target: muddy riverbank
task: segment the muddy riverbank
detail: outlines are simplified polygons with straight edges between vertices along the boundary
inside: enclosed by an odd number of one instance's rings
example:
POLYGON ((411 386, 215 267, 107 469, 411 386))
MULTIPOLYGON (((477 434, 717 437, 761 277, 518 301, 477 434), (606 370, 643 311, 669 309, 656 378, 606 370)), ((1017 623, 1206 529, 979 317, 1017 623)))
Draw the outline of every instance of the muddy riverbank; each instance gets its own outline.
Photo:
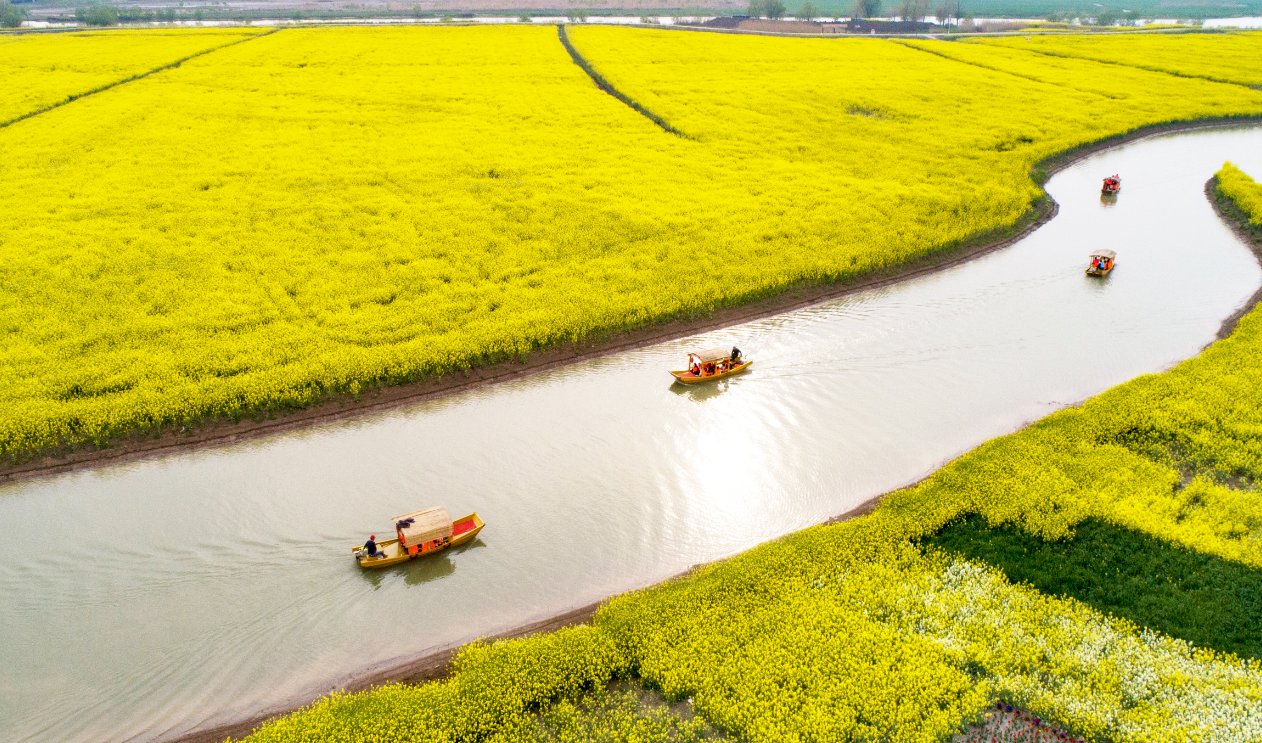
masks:
MULTIPOLYGON (((294 411, 273 411, 240 421, 210 420, 181 429, 169 427, 117 440, 105 447, 47 454, 22 463, 0 462, 0 484, 183 451, 225 446, 406 406, 479 388, 535 375, 589 359, 618 354, 680 338, 780 314, 879 288, 892 286, 946 270, 1016 243, 1057 215, 1057 203, 1046 195, 1016 224, 998 234, 980 235, 956 247, 942 250, 902 266, 845 283, 791 287, 776 296, 718 309, 703 316, 677 319, 670 322, 615 332, 575 344, 538 351, 523 360, 498 362, 463 373, 371 390, 358 396, 338 395, 312 406, 294 411)), ((1039 183, 1085 157, 1126 143, 1173 132, 1238 126, 1262 121, 1262 117, 1231 117, 1220 119, 1154 125, 1087 144, 1050 157, 1036 165, 1032 175, 1039 183)))

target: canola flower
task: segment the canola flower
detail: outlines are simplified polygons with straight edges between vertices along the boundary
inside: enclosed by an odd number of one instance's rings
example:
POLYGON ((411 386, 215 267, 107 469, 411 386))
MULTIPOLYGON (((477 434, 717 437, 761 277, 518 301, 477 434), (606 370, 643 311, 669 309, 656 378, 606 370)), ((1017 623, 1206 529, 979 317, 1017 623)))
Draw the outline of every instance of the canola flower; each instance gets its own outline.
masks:
POLYGON ((1129 72, 1127 105, 1111 105, 1120 91, 1088 61, 1065 61, 1056 72, 1063 85, 989 69, 889 41, 750 38, 586 27, 572 30, 573 43, 614 85, 687 135, 672 136, 597 88, 562 48, 553 28, 289 29, 199 56, 178 66, 0 129, 0 404, 0 458, 16 459, 216 417, 260 415, 382 385, 426 378, 774 294, 801 285, 843 281, 1010 229, 1040 196, 1028 170, 1053 152, 1167 120, 1262 114, 1262 93, 1241 87, 1144 71, 1129 72))
POLYGON ((45 34, 20 34, 0 35, 0 125, 44 107, 227 43, 259 34, 259 30, 241 29, 163 29, 139 31, 103 31, 45 34))
POLYGON ((1231 163, 1226 163, 1216 176, 1217 190, 1226 198, 1237 206, 1248 218, 1250 224, 1256 228, 1262 228, 1262 187, 1251 179, 1242 171, 1231 163))
POLYGON ((469 647, 449 681, 329 698, 255 732, 250 741, 365 740, 387 735, 396 740, 534 740, 539 733, 531 709, 548 709, 555 700, 581 700, 611 679, 631 672, 672 699, 687 699, 696 714, 721 732, 741 740, 852 740, 941 741, 978 722, 1000 696, 1075 734, 1102 741, 1187 740, 1252 741, 1262 734, 1262 665, 1187 645, 1103 615, 1075 601, 1051 597, 1006 581, 995 569, 915 549, 895 523, 879 513, 859 521, 811 529, 705 569, 697 575, 616 599, 601 610, 593 625, 536 638, 469 647))
POLYGON ((1252 741, 1262 733, 1262 665, 1191 646, 1100 614, 1076 601, 1052 597, 1010 583, 995 569, 920 551, 904 541, 915 525, 878 513, 847 524, 808 530, 708 569, 703 575, 613 600, 597 620, 597 627, 616 635, 636 661, 641 675, 668 692, 695 696, 698 711, 720 728, 755 741, 806 737, 805 720, 823 719, 821 739, 939 740, 975 719, 999 696, 1077 734, 1105 740, 1200 739, 1252 741), (958 688, 937 685, 954 671, 969 681, 958 688), (878 721, 884 728, 858 727, 851 720, 878 721), (872 654, 885 660, 869 668, 862 664, 872 654))
MULTIPOLYGON (((1130 107, 1146 96, 1136 95, 1137 87, 1152 83, 1152 71, 1136 66, 1102 63, 1098 60, 1034 53, 1029 47, 934 40, 906 40, 902 44, 964 63, 1037 83, 1067 88, 1093 97, 1097 102, 1096 115, 1104 115, 1106 109, 1130 107)), ((1172 95, 1194 79, 1171 74, 1161 84, 1172 95)), ((1262 63, 1262 33, 1253 40, 1254 55, 1262 63)))
POLYGON ((1000 46, 1037 52, 1045 59, 1047 54, 1107 63, 1110 70, 1121 71, 1126 66, 1254 86, 1262 85, 1262 32, 1217 32, 1200 34, 1111 34, 1104 36, 1073 34, 1053 36, 1037 35, 966 39, 965 45, 1000 46))
MULTIPOLYGON (((968 740, 998 702, 1025 710, 1041 730, 1055 729, 1079 740, 1248 742, 1262 739, 1262 663, 1194 645, 1100 613, 1080 602, 1011 583, 996 569, 916 546, 915 540, 973 512, 1050 539, 1069 534, 1080 519, 1095 515, 1260 568, 1258 483, 1262 466, 1257 430, 1262 412, 1262 309, 1254 309, 1228 338, 1165 373, 1142 377, 967 454, 922 484, 888 496, 873 514, 852 521, 807 529, 665 584, 615 598, 599 611, 592 625, 522 640, 473 645, 463 651, 451 678, 437 683, 333 697, 257 730, 250 741, 367 740, 386 735, 396 740, 546 740, 538 725, 551 708, 586 730, 608 721, 609 736, 632 731, 636 716, 600 715, 601 690, 613 678, 634 678, 674 700, 687 700, 692 710, 720 732, 741 740, 968 740)), ((1218 188, 1256 224, 1262 216, 1262 187, 1228 164, 1218 176, 1218 188)), ((1012 740, 1047 739, 1013 733, 1012 740)))

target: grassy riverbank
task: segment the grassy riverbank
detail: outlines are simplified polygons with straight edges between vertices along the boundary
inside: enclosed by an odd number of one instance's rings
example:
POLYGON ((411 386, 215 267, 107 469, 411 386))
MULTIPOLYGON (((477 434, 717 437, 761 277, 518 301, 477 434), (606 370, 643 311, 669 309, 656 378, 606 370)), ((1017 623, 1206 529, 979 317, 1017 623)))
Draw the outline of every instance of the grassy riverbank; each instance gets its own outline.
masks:
MULTIPOLYGON (((1142 70, 1115 71, 1086 60, 1060 60, 1055 81, 993 69, 888 41, 760 38, 585 27, 572 31, 573 46, 603 79, 686 136, 673 136, 592 84, 550 28, 293 28, 224 48, 1 128, 6 170, 0 192, 0 346, 0 461, 17 461, 220 421, 309 407, 331 399, 352 406, 368 391, 570 349, 672 321, 690 321, 795 291, 845 285, 1011 231, 1042 197, 1029 172, 1048 155, 1166 121, 1262 115, 1262 93, 1247 87, 1142 70)), ((38 52, 40 44, 97 43, 98 36, 32 35, 4 41, 38 52)), ((10 82, 14 89, 40 87, 37 66, 30 66, 10 82)), ((1042 55, 980 48, 969 55, 1024 56, 1031 69, 1042 55)), ((130 73, 106 54, 96 56, 105 75, 130 73)))
MULTIPOLYGON (((600 691, 614 678, 631 678, 678 703, 681 717, 694 715, 725 735, 752 741, 791 739, 941 741, 978 720, 1000 699, 1090 740, 1256 740, 1262 737, 1262 666, 1254 656, 1257 638, 1231 639, 1205 635, 1179 619, 1182 604, 1208 594, 1232 611, 1253 616, 1228 593, 1242 586, 1254 598, 1262 563, 1262 448, 1262 310, 1254 309, 1228 337, 1169 371, 1140 378, 972 451, 917 486, 890 494, 871 515, 803 531, 662 585, 614 599, 597 613, 592 624, 526 639, 466 647, 446 681, 331 698, 260 729, 250 740, 535 740, 558 700, 596 699, 585 707, 562 701, 564 713, 630 730, 631 720, 601 711, 600 691), (1127 583, 1138 574, 1115 559, 1111 571, 1083 546, 1097 540, 1127 551, 1126 566, 1150 565, 1172 583, 1161 597, 1127 583), (1025 570, 1036 585, 1014 583, 990 562, 1025 570), (1073 573, 1073 588, 1037 577, 1037 567, 1060 577, 1073 573), (1083 570, 1065 564, 1076 553, 1083 570)), ((1262 188, 1227 166, 1213 191, 1262 225, 1262 188)))

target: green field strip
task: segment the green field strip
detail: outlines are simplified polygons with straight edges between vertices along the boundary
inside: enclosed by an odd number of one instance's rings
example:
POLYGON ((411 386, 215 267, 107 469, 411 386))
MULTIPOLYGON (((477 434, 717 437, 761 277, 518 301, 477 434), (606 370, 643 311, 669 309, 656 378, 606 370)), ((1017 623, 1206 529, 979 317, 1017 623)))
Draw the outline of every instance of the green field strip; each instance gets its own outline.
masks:
POLYGON ((1079 524, 1073 537, 1062 541, 1045 541, 1012 526, 989 527, 983 517, 973 515, 925 538, 922 542, 994 566, 1014 582, 1029 584, 1047 594, 1072 597, 1098 610, 1201 646, 1248 657, 1262 658, 1262 571, 1180 546, 1097 519, 1089 519, 1079 524))
POLYGON ((576 65, 585 72, 600 89, 634 110, 667 132, 683 138, 689 138, 685 133, 677 129, 662 117, 648 109, 616 88, 596 70, 586 58, 574 47, 569 38, 564 25, 557 24, 558 37, 576 65))
POLYGON ((276 33, 283 29, 276 28, 254 35, 246 36, 221 45, 198 51, 157 67, 90 89, 68 95, 65 99, 33 110, 4 121, 0 121, 0 129, 48 112, 69 104, 77 100, 104 92, 124 84, 136 81, 166 70, 175 68, 190 60, 240 44, 276 33))

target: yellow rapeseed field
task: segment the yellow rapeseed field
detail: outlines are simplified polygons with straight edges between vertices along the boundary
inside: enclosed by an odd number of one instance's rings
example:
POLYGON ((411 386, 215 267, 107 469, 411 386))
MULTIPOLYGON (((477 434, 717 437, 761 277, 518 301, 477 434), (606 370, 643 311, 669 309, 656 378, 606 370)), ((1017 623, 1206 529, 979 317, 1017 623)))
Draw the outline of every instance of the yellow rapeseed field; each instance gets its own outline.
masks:
MULTIPOLYGON (((589 625, 516 641, 469 645, 458 657, 452 677, 440 682, 325 698, 309 708, 261 727, 249 740, 260 743, 318 740, 584 740, 594 728, 611 740, 670 740, 696 734, 620 708, 558 700, 587 699, 611 679, 633 674, 721 731, 747 741, 820 740, 943 741, 975 721, 1000 698, 1090 741, 1262 741, 1262 663, 1200 647, 1097 611, 1078 601, 1012 583, 994 568, 917 546, 917 540, 972 512, 993 524, 1014 523, 1032 535, 1063 538, 1085 517, 1100 518, 1262 569, 1262 512, 1257 485, 1262 479, 1262 309, 1254 309, 1228 338, 1167 372, 1138 379, 967 454, 919 485, 891 495, 870 516, 797 533, 667 583, 613 599, 589 625), (577 734, 545 736, 555 708, 577 734)), ((1219 189, 1255 224, 1262 224, 1262 187, 1228 165, 1219 173, 1219 189)))
POLYGON ((410 380, 771 294, 797 284, 838 281, 899 264, 1015 223, 1039 195, 1027 172, 1042 157, 1075 145, 1170 119, 1262 113, 1262 93, 1237 86, 1137 70, 1114 86, 1087 61, 1058 61, 1057 84, 989 69, 889 41, 752 38, 586 27, 573 30, 574 43, 615 85, 685 133, 674 137, 594 86, 563 50, 552 27, 291 29, 231 46, 0 130, 0 456, 19 457, 163 425, 309 403, 327 394, 410 380))
MULTIPOLYGON (((969 38, 968 42, 986 46, 995 45, 1103 62, 1256 86, 1262 86, 1262 32, 1236 32, 1230 33, 1180 34, 1128 34, 1096 36, 1082 35, 1044 36, 1040 35, 985 38, 969 38)), ((1117 65, 1111 65, 1109 69, 1118 70, 1117 65)))
MULTIPOLYGON (((873 514, 850 522, 808 529, 660 586, 617 598, 601 609, 592 626, 464 649, 447 681, 329 698, 259 729, 249 740, 260 743, 318 740, 581 740, 597 729, 608 739, 680 740, 699 731, 668 726, 662 719, 593 704, 572 704, 620 676, 634 674, 726 734, 748 741, 819 740, 943 741, 965 728, 997 699, 1021 706, 1087 740, 1252 742, 1262 738, 1262 664, 1215 652, 1006 580, 993 568, 917 547, 915 540, 968 513, 981 513, 992 524, 1015 522, 1031 533, 1061 537, 1091 515, 1257 565, 1262 551, 1262 517, 1255 488, 1227 486, 1231 479, 1254 484, 1262 477, 1262 454, 1256 433, 1262 414, 1262 310, 1254 310, 1228 339, 1166 373, 1144 377, 971 452, 920 485, 890 496, 873 514), (575 735, 540 734, 554 718, 555 708, 575 735)), ((1262 222, 1262 187, 1229 165, 1219 175, 1220 189, 1256 223, 1262 222)))
POLYGON ((90 32, 0 35, 0 124, 66 99, 218 46, 261 33, 253 29, 163 29, 140 31, 102 31, 90 32))

